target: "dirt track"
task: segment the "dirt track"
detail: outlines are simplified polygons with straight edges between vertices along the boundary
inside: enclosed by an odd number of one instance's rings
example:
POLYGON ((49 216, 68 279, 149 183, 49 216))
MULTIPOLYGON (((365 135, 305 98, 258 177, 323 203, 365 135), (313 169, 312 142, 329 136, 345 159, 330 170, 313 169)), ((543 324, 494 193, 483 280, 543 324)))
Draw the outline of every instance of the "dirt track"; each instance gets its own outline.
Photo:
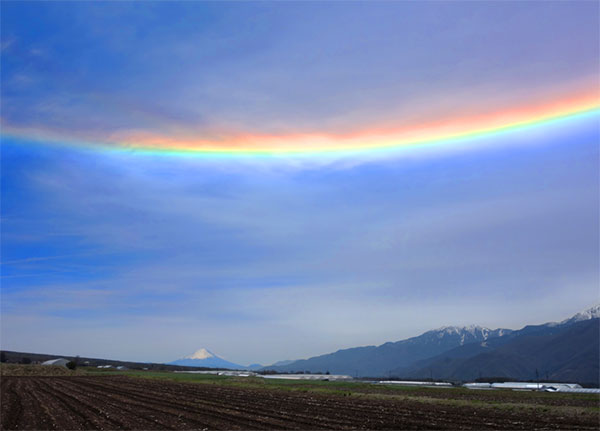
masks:
POLYGON ((95 377, 3 377, 1 384, 1 429, 62 429, 66 430, 109 429, 347 429, 355 428, 376 429, 598 429, 598 417, 588 414, 580 416, 549 414, 533 409, 519 411, 493 408, 478 408, 403 400, 377 399, 364 397, 253 389, 207 384, 194 384, 132 378, 99 376, 95 377))

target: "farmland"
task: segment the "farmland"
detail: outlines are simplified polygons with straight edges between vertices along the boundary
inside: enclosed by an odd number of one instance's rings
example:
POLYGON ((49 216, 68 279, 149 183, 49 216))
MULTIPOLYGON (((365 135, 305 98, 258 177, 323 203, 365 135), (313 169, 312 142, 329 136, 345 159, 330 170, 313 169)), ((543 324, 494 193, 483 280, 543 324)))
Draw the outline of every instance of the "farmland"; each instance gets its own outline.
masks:
POLYGON ((249 379, 147 372, 85 372, 78 375, 28 376, 3 375, 1 383, 1 429, 315 429, 598 429, 599 399, 597 395, 561 394, 502 391, 473 391, 458 389, 403 388, 344 382, 288 382, 273 380, 249 379))

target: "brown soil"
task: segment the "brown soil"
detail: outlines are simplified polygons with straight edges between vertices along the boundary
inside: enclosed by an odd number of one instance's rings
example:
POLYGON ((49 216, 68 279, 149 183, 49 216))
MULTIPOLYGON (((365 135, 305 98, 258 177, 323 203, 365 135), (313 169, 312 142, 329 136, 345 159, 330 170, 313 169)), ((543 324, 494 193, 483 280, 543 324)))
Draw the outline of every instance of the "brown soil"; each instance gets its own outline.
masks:
POLYGON ((232 386, 194 384, 116 376, 80 377, 9 377, 1 379, 1 428, 46 430, 129 429, 141 430, 162 429, 226 429, 230 430, 249 429, 580 429, 599 429, 598 417, 594 413, 584 412, 578 415, 532 409, 508 409, 466 406, 451 406, 442 403, 356 396, 331 395, 292 391, 243 388, 232 386))
POLYGON ((411 397, 422 397, 442 400, 446 399, 480 402, 491 404, 498 403, 524 404, 540 406, 573 407, 600 408, 600 396, 595 394, 557 393, 526 391, 516 391, 507 389, 497 390, 474 390, 462 388, 411 388, 400 390, 396 387, 388 388, 374 384, 373 387, 362 386, 355 388, 352 392, 370 394, 388 394, 405 395, 411 397))

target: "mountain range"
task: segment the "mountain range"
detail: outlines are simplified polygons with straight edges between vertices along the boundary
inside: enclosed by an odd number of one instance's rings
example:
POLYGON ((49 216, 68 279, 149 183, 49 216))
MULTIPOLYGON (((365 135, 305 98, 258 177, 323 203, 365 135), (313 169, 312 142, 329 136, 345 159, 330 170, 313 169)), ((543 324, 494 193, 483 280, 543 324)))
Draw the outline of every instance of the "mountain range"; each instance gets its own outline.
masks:
POLYGON ((366 346, 339 350, 335 352, 306 359, 280 361, 266 367, 259 364, 245 366, 228 361, 203 348, 191 355, 167 364, 169 365, 285 372, 302 372, 344 374, 360 377, 398 377, 412 379, 474 380, 478 378, 507 378, 524 380, 541 379, 560 380, 600 385, 599 369, 600 357, 600 304, 564 320, 537 325, 529 325, 517 330, 500 328, 494 330, 474 325, 462 327, 447 326, 426 332, 418 336, 377 346, 366 346))
POLYGON ((407 367, 400 367, 393 370, 392 374, 410 378, 419 378, 430 377, 447 380, 472 380, 483 377, 508 377, 521 380, 531 380, 539 378, 553 380, 566 380, 587 383, 597 383, 599 370, 599 318, 560 325, 543 325, 526 327, 503 338, 494 338, 485 343, 475 343, 457 347, 427 360, 418 361, 407 367))
POLYGON ((492 330, 478 326, 457 327, 449 326, 426 332, 419 336, 395 342, 390 342, 377 346, 356 347, 284 364, 276 364, 263 368, 278 372, 311 371, 358 376, 383 377, 428 378, 458 380, 471 380, 481 377, 502 377, 527 380, 527 379, 546 378, 557 380, 568 380, 599 385, 599 350, 600 304, 560 322, 552 322, 540 325, 529 325, 519 330, 501 329, 492 330))

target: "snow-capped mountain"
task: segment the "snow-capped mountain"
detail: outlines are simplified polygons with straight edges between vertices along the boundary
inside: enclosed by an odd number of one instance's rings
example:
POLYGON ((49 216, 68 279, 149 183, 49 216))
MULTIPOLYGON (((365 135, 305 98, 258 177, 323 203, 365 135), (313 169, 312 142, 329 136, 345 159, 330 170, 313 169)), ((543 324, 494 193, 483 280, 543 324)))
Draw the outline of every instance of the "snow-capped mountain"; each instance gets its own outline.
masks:
POLYGON ((560 325, 566 325, 595 318, 600 318, 600 304, 597 305, 576 314, 570 318, 564 320, 560 322, 560 325))
POLYGON ((395 342, 390 342, 377 346, 367 346, 340 350, 336 352, 303 360, 299 360, 283 365, 273 365, 265 368, 283 372, 311 370, 312 372, 327 371, 336 374, 344 374, 366 376, 388 376, 392 370, 441 353, 448 350, 470 343, 482 343, 489 339, 507 335, 513 331, 506 329, 499 329, 493 330, 473 325, 465 327, 448 326, 429 331, 415 337, 395 342))
POLYGON ((509 329, 500 328, 494 330, 476 325, 471 325, 467 326, 445 326, 425 333, 421 336, 432 336, 441 339, 447 337, 459 337, 459 345, 462 345, 474 342, 483 342, 490 338, 500 337, 509 334, 513 331, 509 329))
POLYGON ((184 359, 193 359, 202 360, 210 358, 216 358, 217 356, 210 351, 204 348, 201 348, 192 354, 192 355, 184 357, 184 359))
POLYGON ((236 369, 245 369, 246 367, 228 361, 216 355, 209 350, 204 348, 200 348, 191 355, 185 357, 168 363, 168 365, 175 365, 197 367, 217 368, 236 369))
POLYGON ((538 372, 551 379, 573 381, 597 386, 599 382, 598 368, 599 358, 600 307, 595 306, 560 322, 552 322, 539 325, 528 325, 519 330, 512 331, 505 337, 489 338, 486 342, 466 344, 444 352, 434 357, 419 361, 407 367, 400 367, 392 372, 406 378, 424 378, 432 375, 439 379, 470 380, 483 376, 491 376, 525 380, 535 378, 538 372))
MULTIPOLYGON (((595 306, 559 323, 549 323, 541 325, 530 325, 518 330, 504 329, 491 329, 475 325, 465 326, 446 326, 426 332, 418 336, 395 342, 390 342, 377 346, 368 346, 345 349, 331 353, 306 359, 272 365, 264 368, 281 372, 299 371, 326 372, 374 377, 379 376, 402 375, 409 376, 408 371, 422 366, 425 361, 441 359, 441 364, 449 357, 456 361, 493 350, 528 337, 553 337, 582 322, 600 317, 600 305, 595 306)), ((430 374, 433 368, 437 370, 442 368, 437 362, 435 367, 426 368, 430 374)))

